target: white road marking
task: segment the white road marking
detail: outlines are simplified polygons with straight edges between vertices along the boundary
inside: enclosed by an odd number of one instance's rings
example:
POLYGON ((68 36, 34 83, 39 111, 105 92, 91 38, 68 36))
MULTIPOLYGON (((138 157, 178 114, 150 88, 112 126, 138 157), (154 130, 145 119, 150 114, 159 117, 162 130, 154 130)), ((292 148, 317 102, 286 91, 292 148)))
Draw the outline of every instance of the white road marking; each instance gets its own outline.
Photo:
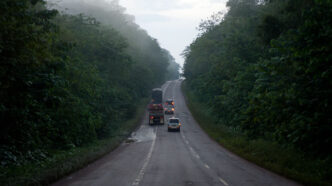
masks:
MULTIPOLYGON (((143 179, 145 172, 145 170, 150 160, 151 159, 155 144, 156 138, 156 137, 153 140, 149 150, 149 152, 147 156, 141 169, 140 170, 138 175, 134 182, 133 181, 132 186, 137 186, 139 185, 141 180, 143 179)), ((163 89, 163 98, 165 98, 165 95, 166 91, 170 84, 170 82, 169 82, 163 87, 162 91, 163 89)), ((155 136, 157 136, 157 131, 158 127, 156 130, 156 134, 155 136)))
POLYGON ((196 151, 189 145, 189 142, 186 138, 182 132, 181 135, 183 139, 188 146, 192 155, 198 159, 200 159, 200 157, 196 151))
POLYGON ((194 149, 190 146, 189 145, 190 151, 194 154, 195 153, 194 149))
MULTIPOLYGON (((151 145, 149 152, 146 159, 145 160, 143 165, 137 177, 133 183, 131 184, 134 186, 138 186, 140 182, 143 178, 145 173, 145 170, 151 158, 152 154, 152 153, 154 149, 156 138, 154 138, 151 145)), ((157 131, 156 132, 157 134, 157 131)))
POLYGON ((167 83, 167 84, 163 89, 163 99, 165 99, 165 94, 167 89, 170 84, 171 83, 167 83))
MULTIPOLYGON (((192 155, 198 159, 200 159, 200 157, 196 151, 189 145, 189 141, 188 141, 185 136, 181 131, 181 135, 183 139, 188 146, 192 155)), ((218 178, 219 180, 223 185, 228 186, 229 186, 227 182, 221 178, 219 176, 218 178)), ((208 166, 210 165, 208 165, 201 160, 200 161, 204 166, 205 168, 210 169, 212 169, 208 166)), ((174 85, 173 90, 173 94, 174 96, 175 87, 174 85)), ((183 117, 184 115, 182 112, 181 116, 183 117)), ((189 118, 190 121, 191 119, 191 117, 187 117, 189 118)))
POLYGON ((177 82, 175 82, 175 84, 172 89, 172 95, 174 101, 175 89, 177 82))
POLYGON ((228 183, 226 181, 219 177, 219 181, 221 182, 226 186, 228 186, 228 183))
POLYGON ((190 145, 189 147, 191 152, 193 156, 197 158, 198 159, 200 159, 200 157, 196 152, 190 145))

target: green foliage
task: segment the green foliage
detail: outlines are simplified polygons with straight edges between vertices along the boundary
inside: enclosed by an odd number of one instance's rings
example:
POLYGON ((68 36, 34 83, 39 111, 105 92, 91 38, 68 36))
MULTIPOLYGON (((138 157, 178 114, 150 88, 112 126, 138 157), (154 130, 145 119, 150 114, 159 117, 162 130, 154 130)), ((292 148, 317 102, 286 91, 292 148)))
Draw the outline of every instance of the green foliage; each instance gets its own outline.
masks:
MULTIPOLYGON (((28 1, 15 1, 1 1, 0 20, 1 31, 0 36, 0 61, 1 65, 0 70, 0 106, 1 110, 0 114, 1 132, 0 136, 1 144, 1 156, 17 162, 16 156, 22 153, 33 153, 37 146, 43 146, 43 142, 47 141, 43 135, 51 130, 52 121, 48 112, 48 104, 55 104, 60 101, 55 95, 50 95, 48 91, 53 89, 57 83, 63 81, 62 77, 57 76, 56 71, 62 68, 63 62, 57 59, 50 51, 54 44, 54 34, 55 26, 50 22, 50 18, 56 14, 56 11, 43 9, 41 4, 33 5, 28 1), (9 153, 12 156, 5 156, 9 153)), ((34 4, 42 2, 43 1, 35 1, 34 4)))
POLYGON ((257 139, 251 139, 241 131, 241 128, 216 124, 216 114, 211 111, 210 107, 200 101, 196 95, 192 92, 190 86, 189 88, 186 79, 182 84, 182 89, 185 94, 186 102, 187 105, 195 119, 206 133, 217 142, 234 153, 260 166, 291 179, 295 180, 304 185, 331 185, 332 181, 331 177, 332 171, 331 165, 332 161, 332 158, 321 159, 314 156, 308 156, 299 150, 292 147, 285 147, 285 145, 269 139, 255 138, 257 139))
POLYGON ((216 117, 218 124, 241 129, 249 139, 263 138, 280 143, 285 147, 294 148, 311 155, 317 155, 321 158, 328 158, 331 154, 332 138, 331 115, 331 101, 330 96, 332 92, 331 69, 331 24, 331 13, 332 2, 327 0, 313 0, 301 1, 295 0, 258 2, 254 1, 248 1, 228 0, 229 11, 220 22, 211 20, 201 26, 209 25, 208 29, 202 27, 203 32, 184 52, 185 59, 184 74, 193 93, 199 97, 200 101, 206 103, 216 117))
POLYGON ((93 141, 81 147, 77 147, 68 149, 53 149, 49 152, 52 156, 44 156, 44 158, 35 161, 31 161, 18 166, 12 165, 4 166, 0 166, 0 180, 2 185, 10 186, 23 185, 48 185, 61 178, 84 167, 113 150, 124 141, 139 124, 142 117, 145 111, 145 107, 149 99, 145 98, 138 103, 139 107, 138 107, 134 117, 132 119, 121 122, 121 126, 113 131, 114 134, 109 138, 93 141))
POLYGON ((259 61, 258 66, 260 72, 257 77, 260 80, 272 83, 262 84, 257 84, 254 89, 250 98, 256 102, 252 107, 247 108, 249 113, 254 110, 260 114, 247 115, 251 119, 244 125, 250 125, 250 121, 256 118, 262 118, 256 122, 261 126, 267 126, 276 123, 270 129, 276 139, 281 142, 294 145, 300 147, 304 150, 314 152, 321 154, 331 154, 331 149, 326 147, 331 145, 332 139, 330 135, 332 131, 330 113, 331 112, 329 95, 332 93, 331 86, 331 47, 330 43, 332 30, 330 27, 331 23, 331 4, 315 1, 310 7, 306 4, 302 13, 302 19, 296 29, 290 29, 276 40, 271 41, 270 59, 259 61), (327 16, 326 20, 321 18, 327 16))
MULTIPOLYGON (((160 48, 159 44, 144 31, 138 28, 134 22, 127 19, 126 15, 116 9, 106 12, 101 8, 96 8, 100 16, 95 18, 81 13, 75 14, 58 13, 57 11, 47 9, 45 1, 41 0, 32 1, 26 0, 5 0, 0 2, 0 64, 0 121, 2 128, 0 132, 0 160, 1 166, 21 165, 41 160, 52 156, 51 152, 85 145, 94 141, 116 135, 123 122, 133 118, 139 100, 147 96, 152 87, 159 85, 168 78, 174 78, 178 67, 173 67, 167 71, 167 66, 175 62, 167 51, 160 48), (116 27, 121 25, 128 25, 125 29, 132 34, 120 33, 116 27), (104 21, 115 15, 117 24, 104 21), (137 45, 131 38, 139 38, 144 47, 137 45)), ((117 3, 113 1, 113 7, 122 8, 117 3)))

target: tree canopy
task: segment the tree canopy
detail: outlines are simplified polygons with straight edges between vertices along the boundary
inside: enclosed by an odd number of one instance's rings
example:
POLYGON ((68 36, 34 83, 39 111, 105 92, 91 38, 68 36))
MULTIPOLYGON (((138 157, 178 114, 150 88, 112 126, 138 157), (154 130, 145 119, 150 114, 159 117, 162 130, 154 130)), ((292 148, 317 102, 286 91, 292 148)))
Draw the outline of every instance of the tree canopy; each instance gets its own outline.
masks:
POLYGON ((291 146, 308 153, 325 157, 331 154, 332 137, 331 114, 331 101, 330 96, 332 92, 331 61, 331 43, 332 31, 331 24, 332 2, 328 0, 307 0, 259 1, 253 0, 249 1, 229 0, 227 4, 229 11, 222 19, 210 19, 200 24, 201 33, 191 45, 184 52, 185 59, 184 74, 191 90, 199 97, 200 101, 206 103, 216 118, 216 123, 242 130, 250 139, 263 138, 276 141, 286 146, 291 146))
POLYGON ((49 1, 47 5, 44 0, 2 0, 0 4, 0 112, 1 129, 0 134, 0 158, 1 166, 12 164, 19 164, 40 159, 51 156, 50 152, 55 149, 66 149, 87 144, 94 140, 106 138, 112 136, 116 128, 120 127, 120 123, 133 117, 139 100, 149 95, 151 89, 162 84, 165 80, 178 77, 178 67, 169 52, 159 46, 158 42, 137 26, 131 16, 124 14, 123 9, 116 1, 105 4, 116 8, 106 10, 101 7, 91 7, 96 14, 89 14, 89 6, 76 12, 67 12, 53 9, 49 1))

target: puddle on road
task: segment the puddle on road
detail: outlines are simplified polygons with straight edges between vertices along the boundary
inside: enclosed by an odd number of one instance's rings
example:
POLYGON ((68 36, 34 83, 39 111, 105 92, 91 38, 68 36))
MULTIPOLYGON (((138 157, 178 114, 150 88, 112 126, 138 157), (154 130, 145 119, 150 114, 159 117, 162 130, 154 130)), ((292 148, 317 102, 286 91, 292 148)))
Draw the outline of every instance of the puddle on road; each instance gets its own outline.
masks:
POLYGON ((131 138, 130 136, 125 142, 128 144, 129 143, 138 142, 151 141, 155 139, 156 138, 156 134, 155 127, 148 126, 144 125, 142 125, 139 129, 131 134, 131 138))

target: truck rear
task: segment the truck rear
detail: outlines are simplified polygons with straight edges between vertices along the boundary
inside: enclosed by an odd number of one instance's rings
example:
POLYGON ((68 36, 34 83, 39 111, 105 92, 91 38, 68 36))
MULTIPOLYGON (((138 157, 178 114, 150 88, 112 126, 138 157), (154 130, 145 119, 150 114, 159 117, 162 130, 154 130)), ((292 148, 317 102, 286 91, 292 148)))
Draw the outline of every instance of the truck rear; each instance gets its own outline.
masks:
POLYGON ((157 124, 164 124, 164 110, 162 102, 162 91, 160 88, 156 88, 152 90, 152 99, 149 105, 148 106, 149 116, 148 120, 150 125, 157 124))

